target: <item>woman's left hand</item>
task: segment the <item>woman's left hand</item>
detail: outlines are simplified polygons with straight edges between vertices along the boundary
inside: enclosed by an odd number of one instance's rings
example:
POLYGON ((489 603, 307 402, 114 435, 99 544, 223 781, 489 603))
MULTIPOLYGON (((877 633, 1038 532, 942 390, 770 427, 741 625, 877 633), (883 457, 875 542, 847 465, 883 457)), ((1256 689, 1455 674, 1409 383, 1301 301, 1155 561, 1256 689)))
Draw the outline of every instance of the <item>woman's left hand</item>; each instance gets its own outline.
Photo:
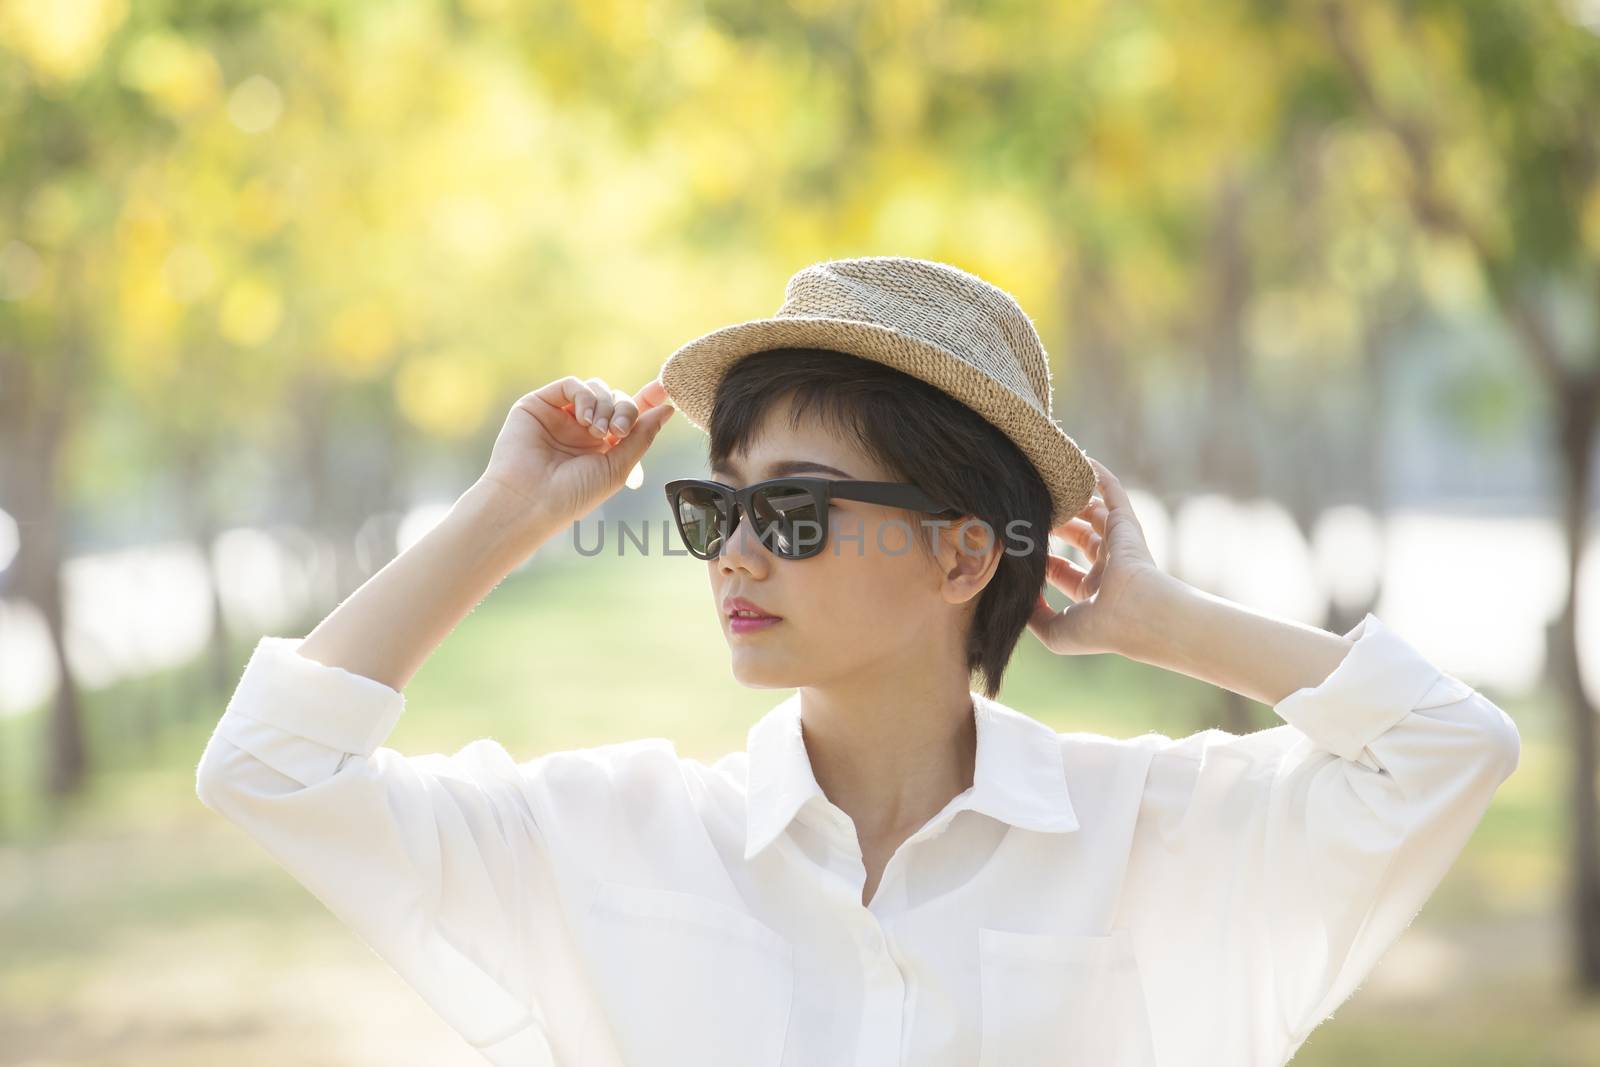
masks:
POLYGON ((1156 566, 1124 488, 1114 474, 1093 458, 1088 459, 1098 475, 1098 492, 1080 513, 1050 532, 1082 550, 1092 566, 1086 571, 1054 551, 1048 554, 1046 580, 1074 601, 1060 613, 1048 605, 1042 590, 1027 627, 1054 653, 1065 655, 1111 652, 1128 653, 1139 630, 1148 628, 1151 605, 1170 579, 1156 566))

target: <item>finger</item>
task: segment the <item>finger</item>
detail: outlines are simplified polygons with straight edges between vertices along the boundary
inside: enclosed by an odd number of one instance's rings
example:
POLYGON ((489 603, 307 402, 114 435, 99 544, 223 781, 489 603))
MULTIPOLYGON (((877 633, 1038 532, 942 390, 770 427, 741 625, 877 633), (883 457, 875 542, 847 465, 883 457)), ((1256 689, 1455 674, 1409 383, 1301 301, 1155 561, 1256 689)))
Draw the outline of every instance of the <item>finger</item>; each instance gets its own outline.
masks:
POLYGON ((592 388, 587 382, 580 382, 573 401, 573 415, 580 424, 592 427, 597 401, 592 388))
POLYGON ((1046 559, 1046 580, 1052 585, 1066 594, 1076 602, 1082 599, 1082 583, 1088 574, 1065 557, 1049 552, 1046 559))
POLYGON ((585 383, 594 397, 593 417, 590 426, 591 432, 598 438, 605 438, 614 404, 613 392, 610 386, 600 377, 589 378, 585 383))
POLYGON ((1097 530, 1104 530, 1108 515, 1108 510, 1104 501, 1098 497, 1092 497, 1076 515, 1050 530, 1054 534, 1060 534, 1067 529, 1075 522, 1085 522, 1097 530))
POLYGON ((1099 477, 1099 487, 1108 509, 1127 509, 1131 511, 1131 503, 1119 479, 1105 466, 1091 457, 1089 461, 1099 477))
MULTIPOLYGON (((668 403, 666 390, 658 375, 640 389, 631 400, 637 413, 628 418, 625 425, 637 425, 639 416, 648 411, 668 403)), ((611 432, 613 437, 618 436, 615 432, 616 416, 613 414, 611 432)), ((617 390, 617 395, 623 395, 617 390)))
POLYGON ((1038 635, 1042 637, 1045 631, 1061 614, 1050 606, 1042 592, 1038 596, 1028 622, 1029 628, 1038 635))
POLYGON ((667 399, 667 391, 659 376, 657 376, 640 389, 634 396, 640 411, 657 406, 667 399))
POLYGON ((639 415, 632 431, 616 443, 605 454, 614 476, 620 479, 626 477, 648 449, 663 426, 677 409, 669 403, 664 403, 649 409, 639 415))
POLYGON ((610 432, 617 437, 625 436, 637 419, 640 410, 634 400, 621 390, 613 390, 613 406, 610 418, 610 432))
POLYGON ((1062 540, 1080 549, 1092 557, 1094 552, 1098 550, 1102 537, 1098 530, 1082 519, 1072 519, 1053 530, 1053 534, 1062 540))
POLYGON ((576 415, 575 404, 586 390, 582 381, 573 375, 567 375, 550 382, 522 398, 524 402, 531 396, 557 409, 571 411, 576 415))
POLYGON ((1051 608, 1040 593, 1028 623, 1028 628, 1046 647, 1057 653, 1076 653, 1083 650, 1083 630, 1087 624, 1087 617, 1077 605, 1072 605, 1058 613, 1051 608))

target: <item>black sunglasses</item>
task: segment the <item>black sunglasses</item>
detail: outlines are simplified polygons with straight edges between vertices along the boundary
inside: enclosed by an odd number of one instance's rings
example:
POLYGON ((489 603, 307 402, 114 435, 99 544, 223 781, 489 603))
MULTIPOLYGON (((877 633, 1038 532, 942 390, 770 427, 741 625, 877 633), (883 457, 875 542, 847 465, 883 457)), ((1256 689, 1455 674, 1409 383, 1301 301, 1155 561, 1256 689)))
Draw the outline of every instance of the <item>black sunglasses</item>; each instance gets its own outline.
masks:
POLYGON ((664 488, 683 542, 693 556, 703 560, 714 560, 738 526, 740 510, 749 516, 759 539, 778 557, 798 561, 818 554, 825 545, 829 526, 828 516, 832 498, 861 501, 934 514, 962 514, 961 510, 941 504, 910 483, 828 479, 813 477, 780 477, 737 488, 705 479, 680 479, 667 482, 664 488))

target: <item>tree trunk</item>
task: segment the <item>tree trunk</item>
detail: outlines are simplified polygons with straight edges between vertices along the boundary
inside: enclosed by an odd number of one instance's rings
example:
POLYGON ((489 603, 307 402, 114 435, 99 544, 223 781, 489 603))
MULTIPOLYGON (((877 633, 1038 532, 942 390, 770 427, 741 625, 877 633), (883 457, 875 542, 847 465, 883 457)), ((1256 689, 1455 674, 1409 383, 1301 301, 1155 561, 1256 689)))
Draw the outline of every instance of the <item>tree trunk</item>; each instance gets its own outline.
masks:
MULTIPOLYGON (((1202 318, 1205 328, 1200 347, 1205 359, 1209 417, 1203 420, 1197 454, 1202 457, 1200 478, 1237 501, 1257 496, 1262 488, 1261 469, 1249 435, 1254 416, 1245 348, 1243 323, 1252 283, 1244 235, 1247 189, 1237 173, 1228 172, 1221 178, 1216 193, 1207 261, 1212 284, 1202 318)), ((1225 689, 1220 691, 1222 729, 1235 734, 1247 734, 1256 728, 1254 701, 1225 689)))
POLYGON ((1585 544, 1596 427, 1597 388, 1594 378, 1567 387, 1557 398, 1559 443, 1564 475, 1564 520, 1568 551, 1568 595, 1555 627, 1553 671, 1571 721, 1572 772, 1570 864, 1574 965, 1579 990, 1589 993, 1600 993, 1600 814, 1597 810, 1596 783, 1597 770, 1595 713, 1583 688, 1579 666, 1578 631, 1578 574, 1585 544))
MULTIPOLYGON (((237 682, 237 669, 232 665, 230 636, 221 593, 221 575, 216 566, 214 550, 221 525, 214 491, 213 459, 219 444, 202 436, 177 442, 175 452, 184 483, 189 490, 184 499, 185 523, 201 555, 209 587, 208 607, 211 636, 204 654, 203 690, 210 693, 225 693, 237 682)), ((183 717, 206 710, 207 701, 199 699, 183 700, 179 713, 183 717)))
POLYGON ((69 421, 70 381, 81 360, 73 351, 79 340, 72 338, 50 375, 44 371, 53 364, 20 351, 0 351, 0 450, 11 457, 5 467, 7 503, 20 527, 20 540, 12 584, 18 596, 36 606, 46 621, 60 680, 49 711, 46 785, 51 794, 59 796, 76 791, 83 781, 88 763, 82 723, 81 696, 64 649, 66 624, 60 577, 65 551, 60 464, 69 421))
POLYGON ((1078 443, 1095 441, 1094 454, 1115 456, 1120 472, 1155 488, 1164 471, 1146 424, 1146 413, 1117 324, 1120 313, 1104 261, 1092 249, 1081 247, 1077 251, 1079 266, 1076 272, 1064 272, 1060 280, 1060 297, 1066 325, 1063 339, 1069 349, 1068 368, 1055 376, 1056 417, 1078 443))

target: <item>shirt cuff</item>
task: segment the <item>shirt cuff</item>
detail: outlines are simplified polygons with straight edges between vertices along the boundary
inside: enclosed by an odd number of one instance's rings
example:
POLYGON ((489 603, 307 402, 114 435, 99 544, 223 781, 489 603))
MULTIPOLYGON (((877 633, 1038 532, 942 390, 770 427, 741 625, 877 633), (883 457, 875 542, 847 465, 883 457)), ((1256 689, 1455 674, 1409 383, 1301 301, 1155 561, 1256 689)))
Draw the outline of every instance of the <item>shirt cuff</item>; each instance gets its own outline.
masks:
POLYGON ((1274 713, 1307 735, 1319 747, 1348 760, 1357 760, 1369 743, 1387 731, 1417 707, 1444 673, 1411 645, 1369 612, 1345 637, 1356 639, 1344 658, 1320 685, 1298 689, 1273 706, 1274 713))
POLYGON ((392 732, 404 709, 404 694, 378 681, 341 668, 330 666, 298 653, 304 638, 265 636, 260 639, 227 706, 227 713, 263 722, 323 746, 347 753, 370 756, 392 732))

